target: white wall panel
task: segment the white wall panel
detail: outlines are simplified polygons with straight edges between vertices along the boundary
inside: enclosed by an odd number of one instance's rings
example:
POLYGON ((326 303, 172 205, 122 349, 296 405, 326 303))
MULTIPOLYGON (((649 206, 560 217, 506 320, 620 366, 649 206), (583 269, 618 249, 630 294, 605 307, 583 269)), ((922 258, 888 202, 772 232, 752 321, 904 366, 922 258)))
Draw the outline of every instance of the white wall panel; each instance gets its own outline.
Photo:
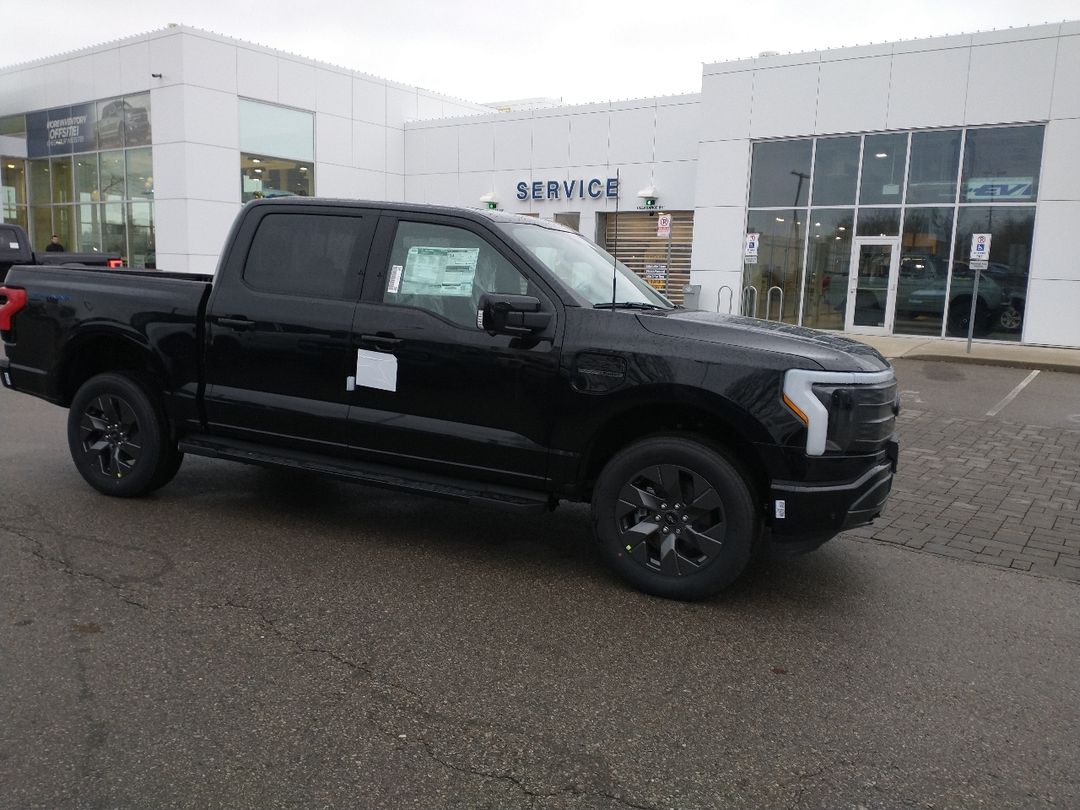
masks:
POLYGON ((439 118, 443 116, 443 104, 442 100, 427 93, 419 92, 417 95, 417 115, 419 119, 424 119, 439 118))
POLYGON ((1036 218, 1030 273, 1032 278, 1080 281, 1080 262, 1070 246, 1075 243, 1076 224, 1080 219, 1080 201, 1044 201, 1039 203, 1036 218))
POLYGON ((751 112, 753 96, 754 74, 748 70, 742 72, 705 75, 702 80, 701 125, 701 141, 749 138, 751 112))
POLYGON ((780 137, 813 134, 815 128, 819 64, 815 62, 807 65, 760 70, 755 73, 751 120, 751 137, 756 138, 780 137))
POLYGON ((1080 348, 1080 320, 1076 317, 1080 309, 1080 281, 1033 279, 1030 283, 1025 312, 1023 339, 1024 343, 1043 344, 1080 348))
POLYGON ((200 273, 211 277, 215 273, 219 256, 216 254, 208 254, 204 255, 196 254, 189 254, 187 257, 187 268, 186 272, 195 273, 200 273))
POLYGON ((352 84, 352 114, 354 119, 382 125, 386 124, 387 116, 387 91, 386 84, 362 78, 354 78, 352 84))
POLYGON ((702 116, 701 104, 697 102, 689 104, 657 106, 655 157, 656 161, 671 161, 692 160, 697 157, 698 143, 702 136, 701 128, 702 116))
POLYGON ((317 161, 344 166, 353 165, 352 139, 352 122, 349 118, 322 113, 315 113, 315 157, 317 161))
POLYGON ((424 201, 431 204, 448 205, 459 205, 458 180, 457 172, 445 174, 432 174, 424 176, 425 196, 424 201))
POLYGON ((1051 89, 1056 57, 1056 42, 1051 39, 972 47, 966 110, 966 124, 1004 123, 1047 119, 1050 111, 1051 89))
POLYGON ((358 169, 356 173, 355 187, 351 196, 361 199, 379 201, 391 199, 400 199, 400 196, 393 198, 387 195, 387 182, 385 173, 381 172, 358 169))
POLYGON ((153 144, 155 149, 162 144, 182 141, 185 137, 185 88, 181 85, 172 85, 151 91, 151 127, 153 144))
POLYGON ((717 207, 715 208, 699 208, 695 213, 694 231, 695 235, 692 257, 692 283, 700 283, 695 277, 697 271, 716 271, 741 272, 745 222, 745 213, 741 207, 717 207), (710 235, 712 238, 699 238, 703 235, 710 235))
MULTIPOLYGON (((194 200, 212 201, 239 205, 241 194, 239 152, 235 149, 191 143, 187 143, 185 147, 184 165, 186 169, 187 196, 194 200)), ((193 252, 200 252, 193 247, 193 252)), ((155 168, 157 163, 155 154, 155 168)))
POLYGON ((386 98, 386 122, 388 126, 402 128, 406 120, 415 120, 418 116, 418 102, 416 90, 407 91, 389 84, 385 90, 386 98))
POLYGON ((532 167, 537 168, 543 168, 565 166, 569 163, 569 140, 570 134, 568 117, 546 117, 533 120, 532 151, 532 167))
POLYGON ((419 156, 419 170, 423 173, 445 173, 458 171, 458 127, 447 126, 418 130, 424 134, 419 156))
POLYGON ((888 129, 899 129, 957 125, 961 123, 966 103, 970 50, 964 48, 947 50, 897 54, 893 58, 891 89, 889 95, 888 129))
POLYGON ((656 109, 654 105, 642 108, 625 110, 613 110, 610 114, 610 142, 609 161, 614 164, 625 164, 651 162, 654 157, 654 140, 656 128, 656 109))
POLYGON ((701 143, 697 169, 696 205, 701 207, 722 206, 744 206, 746 202, 750 154, 750 140, 733 140, 701 143))
POLYGON ((826 134, 885 129, 886 125, 889 95, 891 56, 874 57, 822 62, 820 67, 816 127, 817 134, 826 134))
POLYGON ((570 165, 604 164, 608 162, 609 112, 584 113, 572 116, 569 122, 570 128, 570 165))
POLYGON ((353 83, 352 79, 349 75, 326 69, 319 69, 316 73, 316 107, 317 111, 347 118, 352 117, 353 83))
POLYGON ((233 45, 185 33, 182 37, 182 52, 185 83, 233 93, 237 92, 237 47, 233 45))
MULTIPOLYGON (((94 97, 98 99, 119 95, 121 90, 120 55, 118 49, 110 49, 93 53, 94 71, 94 97)), ((29 106, 24 109, 35 109, 35 106, 29 106)))
POLYGON ((1069 36, 1059 39, 1051 112, 1051 118, 1080 117, 1080 36, 1069 36))
POLYGON ((403 199, 412 202, 424 202, 424 196, 423 175, 409 174, 404 177, 403 185, 404 195, 403 199))
POLYGON ((403 130, 392 129, 388 128, 386 132, 386 172, 404 175, 406 170, 405 157, 405 134, 403 130))
POLYGON ((239 148, 238 117, 238 100, 235 94, 212 90, 184 84, 184 108, 185 138, 190 142, 228 147, 235 150, 239 148))
POLYGON ((309 65, 282 58, 278 58, 278 99, 280 104, 306 110, 311 110, 315 107, 316 85, 316 69, 309 65))
POLYGON ((67 69, 67 86, 70 99, 70 103, 81 102, 94 99, 94 61, 92 57, 88 56, 77 57, 67 60, 65 64, 67 69))
POLYGON ((278 103, 278 58, 270 54, 239 47, 237 51, 237 92, 241 96, 271 103, 278 103))
POLYGON ((320 163, 315 165, 316 177, 315 195, 322 197, 343 198, 353 198, 357 196, 356 190, 359 185, 359 170, 351 167, 336 164, 320 163))
POLYGON ((187 253, 187 201, 182 199, 163 199, 156 194, 159 186, 157 156, 155 152, 155 178, 154 229, 158 266, 165 270, 178 271, 178 264, 183 264, 184 269, 179 272, 186 272, 186 259, 180 261, 177 256, 187 253))
MULTIPOLYGON (((191 272, 212 272, 224 245, 229 230, 241 206, 239 202, 231 203, 191 200, 188 207, 187 237, 187 248, 192 257, 192 266, 197 262, 202 269, 191 272)), ((239 189, 238 170, 236 188, 239 189)))
POLYGON ((41 79, 44 92, 35 100, 38 106, 51 108, 70 104, 72 100, 69 89, 67 59, 57 62, 44 64, 41 68, 41 79))
POLYGON ((495 165, 506 169, 527 169, 531 166, 532 150, 532 120, 528 118, 495 122, 495 165))
POLYGON ((186 253, 182 254, 163 251, 159 226, 155 222, 156 243, 157 247, 156 254, 157 265, 160 269, 175 272, 191 272, 189 268, 189 257, 186 253))
POLYGON ((362 121, 352 121, 353 141, 353 163, 358 167, 369 170, 384 171, 386 167, 386 142, 387 132, 385 127, 362 121))
MULTIPOLYGON (((660 201, 663 207, 679 210, 691 210, 695 208, 695 195, 697 171, 696 163, 692 161, 656 163, 653 169, 653 181, 660 194, 660 201)), ((627 200, 626 192, 636 193, 640 188, 629 189, 624 188, 623 200, 627 200)), ((634 205, 639 204, 635 198, 634 205)))
POLYGON ((119 95, 144 91, 151 86, 149 51, 149 46, 146 41, 133 44, 118 48, 120 60, 120 86, 118 90, 119 95))
POLYGON ((1051 120, 1047 126, 1044 140, 1043 163, 1038 192, 1039 201, 1058 200, 1080 200, 1080 118, 1051 120))
POLYGON ((161 78, 152 78, 152 86, 159 87, 175 85, 184 82, 183 47, 183 35, 174 33, 152 39, 150 43, 149 56, 150 73, 161 73, 161 78))
POLYGON ((458 152, 459 158, 459 167, 462 172, 485 171, 491 171, 495 168, 494 153, 495 123, 490 122, 472 124, 466 123, 460 127, 458 152))
MULTIPOLYGON (((171 143, 155 143, 152 151, 155 206, 166 200, 182 199, 188 196, 188 145, 178 142, 171 143)), ((237 163, 236 169, 237 181, 239 184, 239 163, 237 163)), ((156 108, 154 126, 156 127, 156 108)))
MULTIPOLYGON (((703 311, 725 314, 739 314, 740 294, 742 275, 741 270, 691 270, 690 283, 701 285, 699 300, 699 307, 703 311), (721 288, 726 285, 729 289, 723 290, 723 296, 719 295, 721 288)), ((697 228, 697 221, 695 217, 695 232, 697 228)))
POLYGON ((481 206, 480 198, 492 192, 496 193, 500 207, 504 207, 511 202, 512 197, 499 193, 495 186, 495 174, 490 171, 478 171, 476 172, 463 172, 458 175, 459 186, 458 191, 461 205, 470 206, 481 206))
POLYGON ((390 201, 402 201, 412 198, 407 198, 405 194, 405 179, 403 175, 397 174, 386 174, 386 190, 384 199, 390 201))

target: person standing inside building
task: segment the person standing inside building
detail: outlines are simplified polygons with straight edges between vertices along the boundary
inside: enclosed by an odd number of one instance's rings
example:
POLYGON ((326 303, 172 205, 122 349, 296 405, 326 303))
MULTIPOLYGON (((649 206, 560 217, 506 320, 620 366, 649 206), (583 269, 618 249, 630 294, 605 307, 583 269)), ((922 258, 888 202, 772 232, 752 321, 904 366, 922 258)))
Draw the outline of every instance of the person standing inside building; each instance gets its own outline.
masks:
POLYGON ((58 235, 53 234, 49 243, 46 247, 46 252, 64 252, 65 248, 59 239, 58 235))

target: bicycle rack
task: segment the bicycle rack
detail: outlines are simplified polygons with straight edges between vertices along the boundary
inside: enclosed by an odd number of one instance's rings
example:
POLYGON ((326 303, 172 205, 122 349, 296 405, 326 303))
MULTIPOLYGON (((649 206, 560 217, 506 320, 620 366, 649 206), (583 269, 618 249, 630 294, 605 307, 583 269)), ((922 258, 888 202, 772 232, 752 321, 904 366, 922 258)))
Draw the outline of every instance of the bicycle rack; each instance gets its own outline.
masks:
POLYGON ((727 290, 729 294, 728 310, 727 311, 730 315, 733 307, 733 297, 734 293, 732 287, 728 285, 722 285, 717 292, 717 300, 716 311, 719 313, 721 309, 722 294, 724 290, 727 290))
POLYGON ((748 285, 743 288, 742 295, 742 310, 741 314, 756 318, 758 306, 758 289, 752 285, 748 285), (752 309, 750 305, 751 299, 753 304, 752 309))
POLYGON ((771 302, 773 299, 773 291, 779 292, 779 301, 778 320, 783 321, 784 293, 782 288, 774 285, 768 289, 767 293, 765 315, 765 320, 770 320, 771 302))

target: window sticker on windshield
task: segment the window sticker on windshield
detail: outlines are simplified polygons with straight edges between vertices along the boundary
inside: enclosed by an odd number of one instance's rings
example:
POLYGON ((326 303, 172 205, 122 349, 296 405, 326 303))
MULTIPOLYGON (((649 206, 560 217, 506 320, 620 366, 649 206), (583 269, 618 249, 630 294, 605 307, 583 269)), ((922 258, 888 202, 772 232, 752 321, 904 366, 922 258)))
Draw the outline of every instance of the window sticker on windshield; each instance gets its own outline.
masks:
POLYGON ((414 247, 409 248, 401 284, 401 292, 405 294, 468 297, 472 295, 473 285, 480 248, 414 247))
POLYGON ((19 243, 17 242, 10 242, 9 245, 9 249, 17 250, 19 247, 19 243))
POLYGON ((399 293, 400 289, 403 270, 402 265, 393 265, 390 272, 387 289, 387 293, 395 294, 399 293))

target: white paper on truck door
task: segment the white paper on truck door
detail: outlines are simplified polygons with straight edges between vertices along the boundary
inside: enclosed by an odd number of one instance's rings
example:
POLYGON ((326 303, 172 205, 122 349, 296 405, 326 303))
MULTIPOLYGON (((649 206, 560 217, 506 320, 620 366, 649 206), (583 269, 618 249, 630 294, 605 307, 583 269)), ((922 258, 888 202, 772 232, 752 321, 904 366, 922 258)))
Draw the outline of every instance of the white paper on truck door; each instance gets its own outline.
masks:
POLYGON ((436 296, 471 297, 480 248, 459 248, 414 246, 409 249, 400 288, 402 294, 436 296))
POLYGON ((359 387, 365 387, 392 392, 396 392, 397 386, 397 358, 392 354, 377 351, 357 350, 355 385, 359 387))

